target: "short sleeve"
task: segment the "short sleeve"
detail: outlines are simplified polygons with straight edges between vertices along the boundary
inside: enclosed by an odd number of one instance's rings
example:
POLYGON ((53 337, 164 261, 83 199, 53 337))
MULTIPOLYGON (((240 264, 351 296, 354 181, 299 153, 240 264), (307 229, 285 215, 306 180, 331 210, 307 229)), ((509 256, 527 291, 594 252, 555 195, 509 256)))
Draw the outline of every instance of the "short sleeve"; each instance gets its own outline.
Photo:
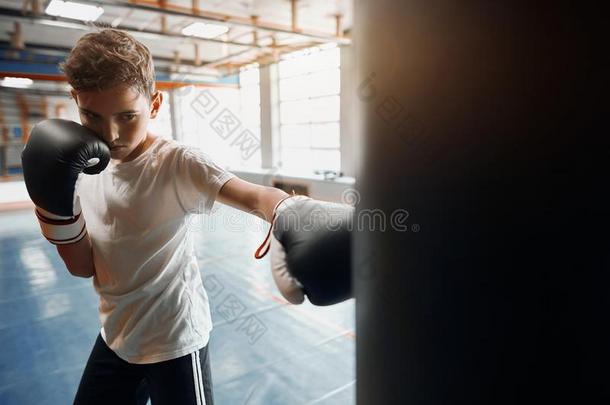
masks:
POLYGON ((177 155, 175 182, 176 193, 180 204, 186 212, 209 214, 213 206, 221 187, 229 180, 236 176, 214 163, 210 157, 197 148, 183 147, 177 155))

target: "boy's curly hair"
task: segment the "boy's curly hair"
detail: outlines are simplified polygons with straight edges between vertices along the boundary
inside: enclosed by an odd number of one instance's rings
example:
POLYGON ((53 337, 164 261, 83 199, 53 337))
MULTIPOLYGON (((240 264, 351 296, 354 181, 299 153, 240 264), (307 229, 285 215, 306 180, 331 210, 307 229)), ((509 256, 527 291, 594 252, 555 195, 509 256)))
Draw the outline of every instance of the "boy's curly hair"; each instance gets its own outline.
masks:
POLYGON ((66 61, 60 64, 60 68, 65 74, 69 83, 76 91, 103 90, 122 84, 130 86, 150 100, 155 90, 155 76, 153 60, 149 49, 130 35, 124 32, 113 29, 105 29, 98 32, 88 33, 80 38, 70 53, 66 61))

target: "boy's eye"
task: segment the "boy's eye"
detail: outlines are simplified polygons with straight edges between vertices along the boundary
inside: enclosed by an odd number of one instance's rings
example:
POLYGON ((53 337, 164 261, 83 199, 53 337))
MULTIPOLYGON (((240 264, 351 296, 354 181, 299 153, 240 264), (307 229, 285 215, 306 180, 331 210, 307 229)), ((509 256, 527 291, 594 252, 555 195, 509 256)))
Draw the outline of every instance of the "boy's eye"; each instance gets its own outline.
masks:
POLYGON ((130 121, 134 119, 136 116, 136 114, 126 114, 122 116, 125 121, 130 121))

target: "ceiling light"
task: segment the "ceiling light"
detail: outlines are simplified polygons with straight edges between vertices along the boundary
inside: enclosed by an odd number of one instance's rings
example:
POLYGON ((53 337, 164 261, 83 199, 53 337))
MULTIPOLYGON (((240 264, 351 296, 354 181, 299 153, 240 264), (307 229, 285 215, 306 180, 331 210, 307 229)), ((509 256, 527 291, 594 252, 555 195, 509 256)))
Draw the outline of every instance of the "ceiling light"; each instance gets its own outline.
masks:
POLYGON ((0 81, 0 85, 4 87, 22 88, 26 88, 31 86, 34 82, 32 80, 28 78, 6 77, 0 81))
POLYGON ((221 25, 212 24, 208 24, 200 22, 196 22, 191 24, 182 30, 183 35, 192 36, 209 39, 214 38, 227 32, 228 31, 228 27, 221 25))
POLYGON ((332 49, 337 47, 337 43, 333 42, 329 43, 326 43, 319 46, 319 48, 323 50, 332 49))
POLYGON ((104 11, 101 7, 68 1, 56 0, 52 0, 45 11, 48 15, 56 16, 79 20, 87 22, 97 20, 102 15, 104 11))
POLYGON ((255 63, 257 62, 253 63, 252 63, 242 66, 240 69, 241 72, 244 72, 248 70, 254 69, 258 69, 259 67, 259 63, 255 63))

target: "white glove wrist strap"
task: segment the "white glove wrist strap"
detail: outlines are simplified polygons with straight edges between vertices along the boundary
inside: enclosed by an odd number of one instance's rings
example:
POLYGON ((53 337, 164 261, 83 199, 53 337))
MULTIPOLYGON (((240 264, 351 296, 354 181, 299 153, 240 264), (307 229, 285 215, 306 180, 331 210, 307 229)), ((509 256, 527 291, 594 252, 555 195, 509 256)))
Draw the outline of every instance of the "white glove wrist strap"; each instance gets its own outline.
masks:
POLYGON ((78 212, 75 216, 71 217, 60 216, 52 214, 36 206, 35 212, 40 224, 42 234, 53 244, 59 245, 75 243, 81 240, 86 234, 85 220, 80 211, 80 207, 78 207, 78 212))

